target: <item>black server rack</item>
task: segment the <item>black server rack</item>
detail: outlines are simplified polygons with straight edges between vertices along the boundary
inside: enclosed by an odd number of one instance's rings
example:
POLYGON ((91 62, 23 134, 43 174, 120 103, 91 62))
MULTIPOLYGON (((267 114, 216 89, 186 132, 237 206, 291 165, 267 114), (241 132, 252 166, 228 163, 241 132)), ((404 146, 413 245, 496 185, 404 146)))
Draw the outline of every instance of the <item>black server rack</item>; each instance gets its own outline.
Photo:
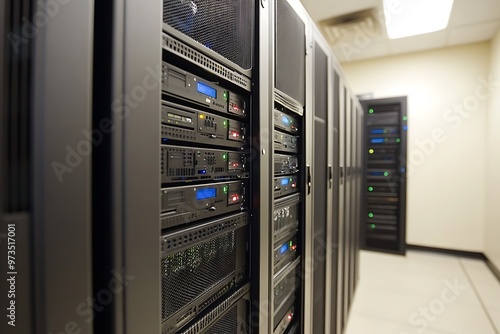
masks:
POLYGON ((391 98, 361 101, 366 114, 365 125, 365 146, 364 151, 365 163, 364 216, 361 222, 361 239, 363 248, 400 254, 404 254, 406 247, 405 241, 406 219, 406 147, 408 124, 407 120, 406 97, 391 98))
POLYGON ((233 333, 246 334, 252 331, 249 320, 252 286, 251 253, 253 249, 251 242, 253 219, 251 213, 254 176, 252 164, 257 161, 250 159, 253 109, 252 70, 254 59, 255 3, 251 0, 238 1, 184 1, 163 0, 163 33, 162 37, 163 57, 161 77, 162 104, 160 113, 161 147, 161 188, 159 192, 161 207, 161 317, 163 334, 233 333))
POLYGON ((305 146, 305 125, 304 113, 306 94, 306 80, 305 75, 306 25, 287 0, 276 0, 274 9, 275 23, 274 65, 275 70, 273 123, 274 155, 274 196, 273 246, 274 252, 272 287, 273 301, 272 314, 273 334, 303 332, 303 295, 304 291, 302 270, 305 247, 303 235, 305 226, 305 213, 304 198, 306 186, 305 171, 306 171, 304 150, 305 146))
POLYGON ((341 309, 338 301, 339 295, 339 284, 342 280, 340 276, 342 272, 339 270, 340 256, 341 253, 339 247, 341 239, 340 211, 339 205, 341 200, 341 183, 343 181, 340 175, 340 112, 341 108, 340 101, 340 76, 337 69, 332 69, 333 85, 330 90, 332 97, 333 108, 331 117, 333 117, 333 134, 330 138, 329 141, 333 149, 333 192, 330 205, 332 209, 332 218, 329 223, 333 226, 331 230, 332 236, 331 249, 333 253, 331 265, 332 271, 331 279, 330 314, 325 315, 331 319, 331 330, 334 334, 340 332, 339 326, 341 314, 341 309))
POLYGON ((312 306, 312 319, 313 333, 324 333, 326 329, 326 285, 331 283, 326 281, 327 273, 327 252, 330 252, 330 247, 327 247, 327 220, 329 208, 328 191, 333 186, 330 179, 333 175, 329 168, 328 161, 330 145, 328 139, 330 135, 328 131, 329 121, 329 106, 328 102, 329 80, 328 72, 329 60, 328 56, 318 41, 314 41, 313 52, 313 87, 314 131, 313 176, 313 198, 314 206, 312 222, 313 226, 312 245, 314 254, 312 280, 313 287, 312 306))

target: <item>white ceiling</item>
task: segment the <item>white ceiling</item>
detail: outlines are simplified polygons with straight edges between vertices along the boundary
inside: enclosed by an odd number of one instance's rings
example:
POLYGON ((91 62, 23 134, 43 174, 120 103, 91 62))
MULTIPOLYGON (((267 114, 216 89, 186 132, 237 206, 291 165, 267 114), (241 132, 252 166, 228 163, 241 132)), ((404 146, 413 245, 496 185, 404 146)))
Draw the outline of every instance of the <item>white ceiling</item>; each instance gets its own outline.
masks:
MULTIPOLYGON (((367 39, 362 39, 356 43, 354 39, 355 35, 350 36, 339 44, 331 45, 336 56, 340 62, 347 62, 399 54, 472 43, 490 40, 500 28, 500 0, 454 0, 453 7, 448 27, 444 30, 423 35, 393 40, 388 39, 384 26, 380 35, 375 37, 371 36, 367 39)), ((300 0, 316 24, 322 20, 371 8, 375 8, 377 13, 382 13, 382 0, 300 0)))

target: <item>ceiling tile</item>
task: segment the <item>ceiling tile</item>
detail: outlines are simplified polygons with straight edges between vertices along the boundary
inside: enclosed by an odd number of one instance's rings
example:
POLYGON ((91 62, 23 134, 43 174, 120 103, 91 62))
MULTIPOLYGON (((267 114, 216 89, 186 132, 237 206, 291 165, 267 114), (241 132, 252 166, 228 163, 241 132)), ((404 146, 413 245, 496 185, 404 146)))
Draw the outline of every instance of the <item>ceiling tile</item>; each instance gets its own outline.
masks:
POLYGON ((465 44, 489 40, 493 37, 498 30, 500 25, 499 21, 491 21, 493 22, 488 22, 471 25, 460 27, 450 29, 447 44, 448 46, 455 45, 465 44))
POLYGON ((381 42, 373 42, 361 48, 357 48, 353 49, 351 46, 341 45, 337 45, 332 48, 339 62, 346 63, 359 60, 373 58, 381 57, 389 55, 388 43, 385 41, 381 42))
POLYGON ((500 0, 454 0, 454 3, 449 23, 449 28, 489 21, 496 20, 500 20, 500 0))
POLYGON ((389 49, 391 54, 397 54, 413 52, 424 50, 427 50, 435 48, 440 48, 446 46, 447 36, 447 30, 443 30, 441 31, 435 32, 421 35, 404 38, 399 39, 389 40, 389 49))

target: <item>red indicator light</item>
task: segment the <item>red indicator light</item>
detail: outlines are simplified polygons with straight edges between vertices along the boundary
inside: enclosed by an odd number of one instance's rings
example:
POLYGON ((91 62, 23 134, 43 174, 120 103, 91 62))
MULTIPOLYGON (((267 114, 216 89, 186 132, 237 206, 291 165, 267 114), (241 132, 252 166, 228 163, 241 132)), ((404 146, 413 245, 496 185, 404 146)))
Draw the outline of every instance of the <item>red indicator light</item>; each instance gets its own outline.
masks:
POLYGON ((237 195, 233 195, 232 200, 234 202, 236 202, 239 198, 239 196, 237 195))
POLYGON ((293 317, 291 316, 293 315, 288 315, 288 320, 291 321, 293 317))
POLYGON ((296 187, 296 183, 292 183, 292 188, 295 188, 296 187))
POLYGON ((232 136, 234 137, 238 137, 239 135, 239 133, 238 132, 234 132, 233 130, 232 136))

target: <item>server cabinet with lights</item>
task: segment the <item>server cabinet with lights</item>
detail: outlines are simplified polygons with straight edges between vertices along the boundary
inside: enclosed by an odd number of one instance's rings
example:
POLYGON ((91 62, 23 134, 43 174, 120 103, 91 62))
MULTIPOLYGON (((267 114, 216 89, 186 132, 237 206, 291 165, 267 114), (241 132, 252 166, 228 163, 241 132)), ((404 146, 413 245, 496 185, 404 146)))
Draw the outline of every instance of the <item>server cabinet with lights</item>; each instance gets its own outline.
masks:
POLYGON ((204 1, 190 4, 171 0, 163 0, 162 64, 161 151, 161 250, 161 309, 162 333, 217 333, 226 332, 246 334, 251 332, 249 321, 251 292, 251 253, 253 249, 251 238, 253 223, 251 213, 254 176, 252 163, 258 163, 258 159, 250 160, 253 108, 252 73, 254 60, 255 1, 247 0, 236 3, 227 1, 204 1), (191 5, 196 6, 196 11, 192 11, 191 5))
POLYGON ((306 36, 309 19, 301 4, 297 1, 276 0, 273 4, 274 10, 274 38, 273 61, 274 73, 272 103, 272 122, 273 144, 274 175, 272 201, 272 211, 274 215, 271 225, 274 259, 271 272, 272 281, 270 287, 272 298, 272 308, 269 321, 271 331, 275 334, 304 332, 304 289, 303 262, 306 244, 304 239, 306 224, 306 174, 310 169, 306 169, 307 125, 306 90, 308 73, 306 69, 306 36))
POLYGON ((405 253, 406 245, 405 241, 406 221, 406 153, 408 122, 406 102, 406 97, 391 98, 361 101, 366 114, 365 121, 365 165, 364 216, 361 222, 361 242, 364 249, 375 250, 401 254, 405 253))

